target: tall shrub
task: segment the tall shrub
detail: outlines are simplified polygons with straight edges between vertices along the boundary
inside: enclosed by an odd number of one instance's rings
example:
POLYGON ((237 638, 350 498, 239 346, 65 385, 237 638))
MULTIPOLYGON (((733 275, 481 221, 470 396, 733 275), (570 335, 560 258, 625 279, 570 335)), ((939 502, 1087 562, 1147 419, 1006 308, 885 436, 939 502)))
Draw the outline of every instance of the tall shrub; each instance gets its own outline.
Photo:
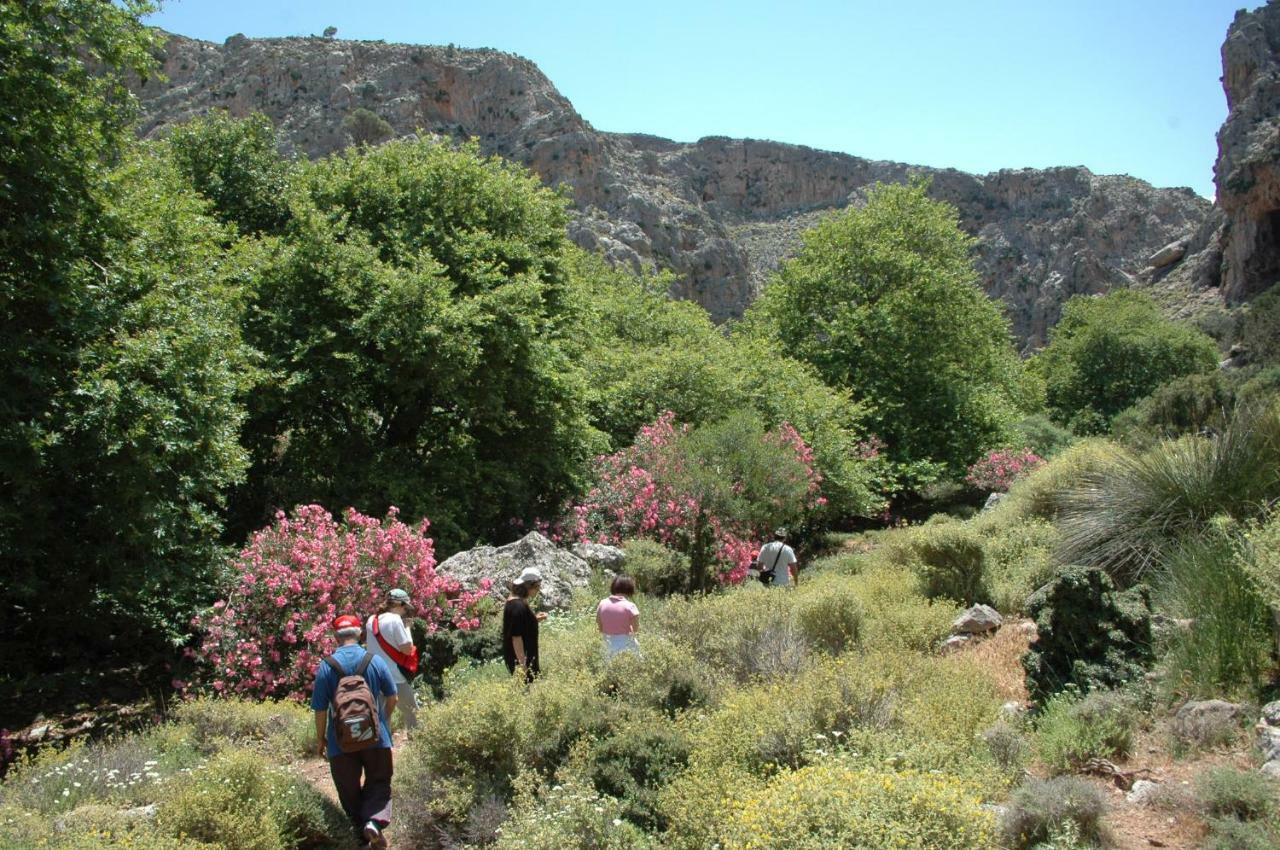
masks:
POLYGON ((582 500, 572 506, 560 532, 576 539, 615 543, 628 538, 650 538, 690 556, 692 588, 701 590, 711 578, 731 582, 741 581, 765 533, 771 526, 802 521, 823 505, 820 475, 814 470, 811 451, 795 430, 786 425, 765 433, 751 413, 741 413, 696 430, 678 423, 669 411, 644 428, 631 447, 596 460, 595 483, 582 500))
POLYGON ((262 697, 303 697, 320 659, 335 648, 330 623, 337 614, 356 613, 363 618, 378 611, 388 587, 400 587, 410 593, 429 632, 448 624, 466 630, 480 625, 469 610, 488 588, 463 593, 456 582, 435 574, 434 542, 426 536, 426 519, 413 528, 399 521, 394 507, 382 521, 349 509, 340 523, 319 505, 297 507, 291 516, 279 513, 274 524, 254 534, 232 565, 225 596, 192 622, 203 638, 195 657, 206 666, 214 691, 262 697))

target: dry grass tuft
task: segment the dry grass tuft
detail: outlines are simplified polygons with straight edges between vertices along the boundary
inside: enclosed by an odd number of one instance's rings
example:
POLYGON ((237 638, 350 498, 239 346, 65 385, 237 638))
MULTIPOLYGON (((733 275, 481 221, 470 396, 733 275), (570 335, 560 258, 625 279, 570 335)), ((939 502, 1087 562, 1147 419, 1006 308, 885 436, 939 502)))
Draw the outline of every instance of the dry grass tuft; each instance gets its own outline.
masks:
POLYGON ((951 657, 955 662, 971 665, 981 670, 985 676, 994 682, 1002 699, 1026 704, 1029 698, 1022 661, 1031 643, 1031 635, 1021 627, 1025 621, 1008 622, 991 637, 972 641, 951 657))

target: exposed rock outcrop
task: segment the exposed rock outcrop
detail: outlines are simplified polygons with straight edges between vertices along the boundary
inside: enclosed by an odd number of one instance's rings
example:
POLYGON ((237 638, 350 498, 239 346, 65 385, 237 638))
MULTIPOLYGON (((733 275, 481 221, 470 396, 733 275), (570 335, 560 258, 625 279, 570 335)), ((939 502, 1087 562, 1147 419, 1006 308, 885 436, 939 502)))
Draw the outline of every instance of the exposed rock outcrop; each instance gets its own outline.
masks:
POLYGON ((234 36, 221 45, 174 36, 166 44, 163 64, 168 83, 150 82, 141 89, 145 134, 220 107, 237 116, 259 110, 274 119, 291 148, 310 157, 326 154, 349 144, 342 120, 361 107, 375 112, 400 135, 421 131, 457 138, 477 137, 483 150, 528 165, 549 183, 570 188, 577 216, 570 229, 572 239, 620 264, 665 266, 678 273, 672 294, 700 302, 717 320, 741 314, 776 264, 796 248, 800 232, 825 212, 859 202, 876 181, 902 181, 915 172, 933 177, 933 194, 958 206, 964 227, 979 239, 976 263, 986 290, 1007 303, 1015 333, 1028 348, 1040 343, 1068 297, 1130 285, 1152 255, 1181 238, 1194 250, 1211 205, 1187 189, 1156 189, 1134 178, 1096 175, 1081 167, 1000 171, 984 176, 877 161, 772 142, 712 137, 687 145, 646 135, 600 133, 589 125, 531 62, 501 52, 308 38, 256 39, 234 36))
POLYGON ((1215 167, 1216 198, 1225 219, 1222 246, 1221 280, 1224 297, 1233 304, 1242 301, 1280 281, 1280 2, 1273 0, 1254 12, 1238 11, 1222 47, 1223 83, 1230 114, 1218 134, 1219 155, 1215 167))
POLYGON ((499 600, 506 598, 509 585, 528 567, 538 568, 543 577, 540 595, 543 608, 562 609, 568 607, 575 589, 588 586, 592 570, 586 561, 562 549, 537 532, 531 532, 519 540, 501 547, 484 546, 455 554, 436 566, 437 573, 457 580, 467 589, 479 588, 485 578, 491 581, 490 595, 499 600))

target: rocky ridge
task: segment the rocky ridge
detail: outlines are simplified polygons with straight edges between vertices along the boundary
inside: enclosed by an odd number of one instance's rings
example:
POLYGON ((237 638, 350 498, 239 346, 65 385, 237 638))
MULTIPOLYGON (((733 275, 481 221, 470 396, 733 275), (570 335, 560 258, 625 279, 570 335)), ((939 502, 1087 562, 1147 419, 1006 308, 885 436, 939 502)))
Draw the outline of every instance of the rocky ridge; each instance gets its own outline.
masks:
POLYGON ((800 232, 824 213, 859 203, 872 183, 931 176, 933 195, 957 206, 965 229, 978 238, 976 265, 986 290, 1007 303, 1015 334, 1026 349, 1041 345, 1067 297, 1167 279, 1184 290, 1217 286, 1216 267, 1197 276, 1186 270, 1213 266, 1213 249, 1221 251, 1222 227, 1211 204, 1188 189, 1158 189, 1131 177, 1095 175, 1083 167, 1004 170, 985 175, 915 167, 774 142, 714 137, 687 144, 645 135, 595 131, 530 61, 502 52, 309 38, 251 39, 236 35, 220 45, 172 35, 164 48, 163 69, 168 82, 149 82, 140 88, 144 135, 217 108, 241 117, 257 110, 271 117, 294 152, 319 157, 351 143, 342 121, 359 108, 375 112, 400 136, 418 132, 478 140, 483 151, 523 163, 551 184, 567 187, 575 210, 571 238, 621 264, 671 267, 677 275, 672 294, 700 302, 718 321, 741 314, 775 265, 796 248, 800 232), (1150 259, 1172 244, 1178 258, 1156 269, 1150 259))

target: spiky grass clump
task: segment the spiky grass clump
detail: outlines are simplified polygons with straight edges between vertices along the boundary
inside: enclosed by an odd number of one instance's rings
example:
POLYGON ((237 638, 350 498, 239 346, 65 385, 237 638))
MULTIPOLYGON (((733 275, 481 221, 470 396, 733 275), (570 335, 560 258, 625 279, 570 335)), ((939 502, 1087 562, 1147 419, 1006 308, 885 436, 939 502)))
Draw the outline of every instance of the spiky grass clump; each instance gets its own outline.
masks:
POLYGON ((1107 569, 1122 585, 1140 581, 1159 564, 1171 546, 1188 537, 1201 534, 1215 516, 1224 514, 1240 520, 1256 517, 1280 494, 1280 405, 1273 404, 1265 408, 1240 411, 1220 435, 1190 436, 1161 444, 1143 454, 1118 454, 1108 466, 1085 474, 1078 485, 1061 495, 1060 527, 1063 533, 1061 555, 1062 561, 1107 569))

